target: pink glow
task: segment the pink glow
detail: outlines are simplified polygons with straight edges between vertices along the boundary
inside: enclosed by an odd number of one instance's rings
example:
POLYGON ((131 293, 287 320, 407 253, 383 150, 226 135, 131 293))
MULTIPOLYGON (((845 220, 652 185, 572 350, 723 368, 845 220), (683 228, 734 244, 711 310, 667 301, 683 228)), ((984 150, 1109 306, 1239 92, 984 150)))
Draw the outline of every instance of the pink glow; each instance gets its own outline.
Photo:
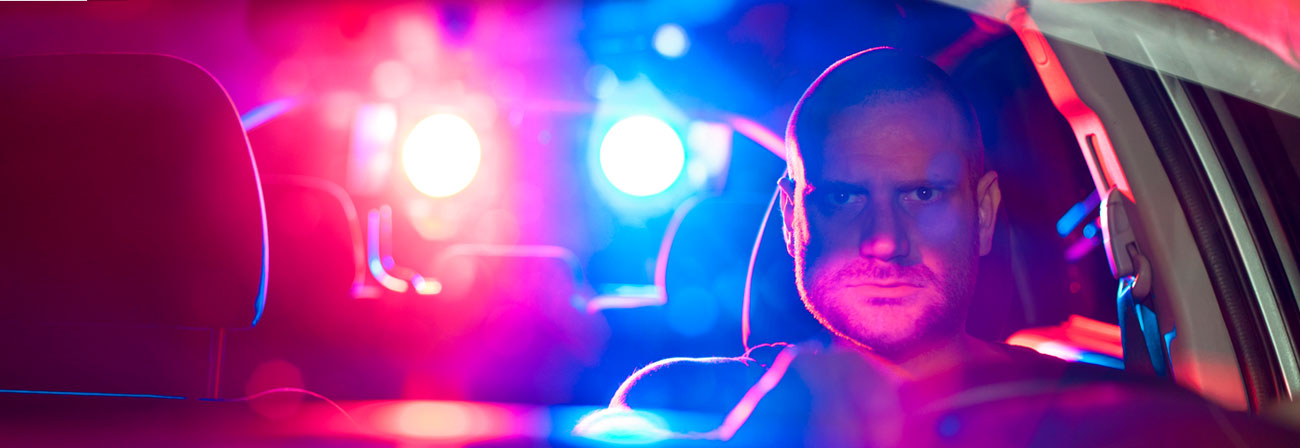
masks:
MULTIPOLYGON (((1295 49, 1300 46, 1300 34, 1294 33, 1295 17, 1300 14, 1300 4, 1292 0, 1272 0, 1253 2, 1247 4, 1217 0, 1143 0, 1149 3, 1163 4, 1192 11, 1221 23, 1267 48, 1283 61, 1300 71, 1300 58, 1295 49)), ((1073 3, 1107 3, 1118 0, 1066 0, 1073 3)))
POLYGON ((1076 241, 1067 248, 1065 255, 1066 261, 1077 261, 1085 256, 1101 244, 1100 238, 1095 237, 1093 238, 1081 238, 1076 241))
POLYGON ((379 210, 371 209, 368 214, 367 227, 367 265, 372 276, 383 286, 392 291, 400 293, 405 292, 408 287, 404 281, 390 275, 382 264, 379 246, 380 238, 381 214, 379 210))
POLYGON ((383 205, 379 209, 370 211, 368 215, 368 266, 372 274, 384 287, 396 292, 405 292, 408 288, 408 281, 418 295, 436 295, 442 292, 442 284, 433 278, 426 278, 413 270, 396 266, 391 254, 392 210, 388 205, 383 205), (392 275, 389 271, 404 273, 402 276, 392 275))
POLYGON ((641 436, 655 441, 665 439, 688 439, 729 441, 746 422, 763 398, 780 383, 798 352, 797 346, 781 344, 764 344, 750 349, 744 355, 737 357, 675 358, 665 359, 649 365, 639 370, 626 380, 615 393, 608 407, 583 418, 574 430, 574 434, 590 438, 598 438, 605 434, 619 434, 625 436, 641 436), (777 355, 772 364, 724 418, 719 426, 707 432, 686 434, 669 432, 660 425, 640 417, 653 415, 631 409, 626 402, 627 395, 638 380, 658 370, 678 362, 709 363, 741 362, 747 365, 755 360, 749 357, 750 352, 760 347, 784 345, 782 351, 777 355))
POLYGON ((361 226, 355 205, 348 193, 339 185, 324 179, 309 176, 293 175, 266 176, 266 183, 281 183, 324 192, 337 200, 341 205, 349 225, 355 268, 352 284, 350 290, 352 298, 374 298, 377 294, 366 287, 366 273, 367 269, 365 244, 361 234, 361 226))
POLYGON ((1006 20, 1020 38, 1054 105, 1070 124, 1083 151, 1097 191, 1102 192, 1107 191, 1112 187, 1116 188, 1131 201, 1135 201, 1105 128, 1096 113, 1082 101, 1055 54, 1033 20, 1021 6, 1008 12, 1006 20))
POLYGON ((420 401, 399 404, 382 413, 387 429, 393 434, 411 438, 450 440, 479 439, 502 436, 511 434, 509 411, 478 404, 447 402, 420 401))
MULTIPOLYGON (((459 445, 517 436, 532 437, 545 437, 549 431, 550 421, 546 413, 534 408, 493 403, 460 401, 424 400, 384 400, 348 403, 344 415, 350 416, 348 421, 337 419, 325 431, 338 434, 350 434, 367 438, 419 444, 428 443, 459 445)), ((300 428, 288 429, 316 434, 321 432, 322 427, 310 425, 300 428)))
POLYGON ((773 362, 772 366, 766 371, 756 384, 749 389, 738 404, 728 414, 723 423, 710 434, 716 434, 719 440, 728 441, 745 423, 763 397, 775 387, 780 382, 797 353, 797 346, 786 346, 778 355, 773 362))
POLYGON ((1119 327, 1072 314, 1068 321, 1057 326, 1026 329, 1017 332, 1006 339, 1007 344, 1021 346, 1033 349, 1042 353, 1054 356, 1070 353, 1073 359, 1067 358, 1062 359, 1077 360, 1079 351, 1085 351, 1102 354, 1116 358, 1123 358, 1123 352, 1119 327))
POLYGON ((736 116, 730 116, 727 120, 729 124, 733 126, 736 131, 757 143, 784 160, 786 156, 785 149, 784 139, 780 136, 763 125, 744 117, 736 116))

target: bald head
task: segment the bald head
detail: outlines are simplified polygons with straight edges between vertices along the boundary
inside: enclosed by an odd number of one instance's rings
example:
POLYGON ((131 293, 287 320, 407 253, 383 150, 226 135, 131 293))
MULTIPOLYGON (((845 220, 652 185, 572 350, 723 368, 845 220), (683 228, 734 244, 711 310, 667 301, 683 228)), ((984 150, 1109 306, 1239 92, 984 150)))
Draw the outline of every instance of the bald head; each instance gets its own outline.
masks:
POLYGON ((973 293, 979 257, 990 251, 1000 197, 996 172, 984 172, 981 138, 973 110, 943 71, 927 61, 892 49, 882 48, 861 52, 837 62, 824 72, 800 99, 787 127, 788 177, 780 182, 783 229, 788 252, 795 260, 796 282, 805 305, 822 324, 838 336, 903 365, 917 359, 962 358, 970 340, 964 331, 965 316, 973 293))
MULTIPOLYGON (((910 133, 939 140, 960 150, 971 179, 978 179, 984 170, 983 149, 979 128, 973 109, 945 72, 927 60, 888 47, 879 47, 857 53, 838 61, 822 73, 799 100, 786 128, 787 160, 790 176, 797 181, 804 181, 810 169, 815 174, 821 171, 827 149, 866 133, 910 133)), ((898 140, 902 145, 894 150, 907 151, 907 140, 898 140)))

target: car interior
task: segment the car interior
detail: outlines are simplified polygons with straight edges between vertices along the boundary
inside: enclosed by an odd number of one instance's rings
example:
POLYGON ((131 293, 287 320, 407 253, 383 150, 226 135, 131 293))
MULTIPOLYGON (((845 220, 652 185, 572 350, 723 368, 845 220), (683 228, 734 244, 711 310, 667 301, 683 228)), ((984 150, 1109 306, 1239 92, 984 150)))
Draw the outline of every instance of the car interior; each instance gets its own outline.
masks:
MULTIPOLYGON (((373 446, 836 445, 781 419, 809 411, 763 397, 787 370, 797 344, 833 338, 801 303, 773 189, 786 170, 784 128, 798 97, 826 66, 853 52, 883 44, 923 56, 947 72, 972 102, 1003 195, 992 251, 981 259, 967 330, 975 337, 1188 390, 1237 419, 1260 419, 1283 434, 1300 431, 1300 350, 1300 151, 1300 3, 1276 0, 1229 5, 1193 0, 1107 1, 647 1, 519 2, 242 0, 231 2, 124 1, 0 3, 0 311, 0 444, 7 446, 373 446), (615 405, 629 375, 663 360, 747 356, 766 346, 765 373, 746 383, 665 384, 652 406, 580 426, 615 405), (711 389, 745 396, 733 406, 701 411, 688 404, 711 389)), ((1156 437, 1132 426, 1100 426, 1116 432, 1076 444, 1123 445, 1156 437)), ((1259 434, 1230 436, 1241 447, 1272 440, 1259 434)), ((1113 421, 1152 411, 1135 403, 1113 421)), ((845 432, 892 422, 845 424, 845 432)))

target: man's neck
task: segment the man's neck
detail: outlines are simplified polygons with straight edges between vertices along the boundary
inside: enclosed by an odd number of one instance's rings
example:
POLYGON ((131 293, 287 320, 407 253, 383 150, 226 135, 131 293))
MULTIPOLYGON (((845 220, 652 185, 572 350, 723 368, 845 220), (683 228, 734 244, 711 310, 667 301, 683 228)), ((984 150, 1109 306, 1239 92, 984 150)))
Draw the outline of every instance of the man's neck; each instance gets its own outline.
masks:
POLYGON ((955 337, 921 349, 908 354, 909 356, 900 357, 896 362, 903 370, 915 377, 924 377, 946 372, 966 363, 995 356, 997 352, 991 348, 989 343, 973 337, 963 332, 955 337))
POLYGON ((859 347, 858 350, 867 356, 883 362, 905 379, 913 379, 927 377, 949 371, 969 362, 996 357, 999 352, 992 347, 990 343, 980 340, 962 332, 955 336, 917 347, 905 353, 894 353, 887 355, 872 353, 859 347))

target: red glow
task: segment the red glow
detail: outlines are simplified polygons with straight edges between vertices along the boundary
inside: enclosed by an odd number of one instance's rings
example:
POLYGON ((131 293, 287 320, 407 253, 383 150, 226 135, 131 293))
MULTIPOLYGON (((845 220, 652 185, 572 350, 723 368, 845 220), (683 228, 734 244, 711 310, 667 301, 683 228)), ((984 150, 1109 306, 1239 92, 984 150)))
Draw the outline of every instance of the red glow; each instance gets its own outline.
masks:
POLYGON ((260 364, 252 373, 245 386, 245 390, 249 397, 257 397, 248 399, 250 408, 263 417, 270 419, 283 419, 297 412, 303 401, 303 394, 264 394, 260 392, 282 388, 296 389, 303 387, 303 380, 301 372, 295 365, 283 360, 271 360, 260 364))
POLYGON ((1042 352, 1044 347, 1067 347, 1072 349, 1089 351, 1123 359, 1123 352, 1119 326, 1090 319, 1073 314, 1069 320, 1055 327, 1044 327, 1027 329, 1016 332, 1005 341, 1009 344, 1026 347, 1042 352))
MULTIPOLYGON (((1240 33, 1267 48, 1282 60, 1300 71, 1300 57, 1294 49, 1300 46, 1300 34, 1294 33, 1295 19, 1300 13, 1296 6, 1300 4, 1292 0, 1270 0, 1245 3, 1227 2, 1220 0, 1143 0, 1149 3, 1163 4, 1191 11, 1212 19, 1240 33)), ((1077 3, 1093 3, 1112 2, 1118 0, 1068 0, 1077 3)))
POLYGON ((510 437, 543 437, 548 434, 551 422, 544 408, 481 402, 431 400, 381 400, 375 401, 346 403, 337 408, 316 404, 307 407, 306 418, 296 424, 288 423, 280 429, 288 433, 351 435, 371 439, 398 442, 400 446, 409 443, 462 445, 510 437))
POLYGON ((1032 61, 1053 103, 1070 124, 1083 151, 1097 191, 1102 192, 1107 191, 1112 187, 1116 188, 1131 201, 1135 201, 1105 128, 1101 120, 1091 108, 1082 101, 1055 54, 1036 25, 1023 8, 1015 8, 1007 16, 1007 23, 1016 31, 1032 61))
POLYGON ((374 69, 371 76, 372 88, 382 97, 388 99, 397 99, 411 92, 414 85, 414 75, 410 67, 402 62, 394 60, 389 60, 380 63, 374 69))

